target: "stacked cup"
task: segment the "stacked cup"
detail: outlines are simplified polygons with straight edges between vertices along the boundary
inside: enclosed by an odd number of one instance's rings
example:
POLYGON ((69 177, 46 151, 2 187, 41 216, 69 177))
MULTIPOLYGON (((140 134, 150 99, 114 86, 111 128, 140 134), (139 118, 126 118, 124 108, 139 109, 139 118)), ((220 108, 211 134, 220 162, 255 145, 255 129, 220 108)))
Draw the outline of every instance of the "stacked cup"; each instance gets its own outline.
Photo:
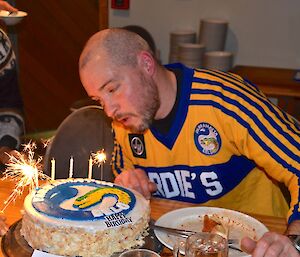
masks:
POLYGON ((200 21, 199 42, 200 44, 204 44, 206 48, 206 51, 223 51, 225 46, 226 36, 227 34, 228 22, 224 20, 210 19, 204 19, 200 21))
POLYGON ((205 48, 203 44, 189 43, 183 43, 179 45, 178 54, 179 62, 180 62, 191 68, 201 68, 202 66, 203 55, 205 51, 205 48))
POLYGON ((224 71, 228 71, 232 68, 233 64, 233 55, 231 52, 223 51, 213 51, 209 52, 206 52, 204 55, 203 67, 204 67, 207 69, 214 69, 224 71))
POLYGON ((195 43, 196 41, 196 33, 195 31, 185 30, 177 30, 179 31, 174 31, 170 33, 170 47, 169 62, 172 63, 179 61, 179 45, 183 43, 195 43))
POLYGON ((223 71, 227 71, 231 69, 233 64, 233 54, 229 52, 224 51, 227 33, 228 27, 228 22, 224 20, 212 19, 203 19, 200 23, 199 40, 200 44, 205 45, 206 51, 203 58, 203 67, 209 69, 215 69, 223 71))

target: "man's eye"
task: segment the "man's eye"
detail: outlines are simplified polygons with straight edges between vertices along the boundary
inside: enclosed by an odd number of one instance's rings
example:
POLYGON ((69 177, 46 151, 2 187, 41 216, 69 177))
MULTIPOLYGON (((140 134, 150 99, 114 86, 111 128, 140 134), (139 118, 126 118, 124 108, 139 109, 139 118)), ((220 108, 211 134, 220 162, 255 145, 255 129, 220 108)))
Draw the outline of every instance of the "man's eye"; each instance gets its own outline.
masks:
POLYGON ((109 86, 108 91, 109 93, 113 93, 117 90, 119 86, 118 85, 114 85, 110 87, 109 86))

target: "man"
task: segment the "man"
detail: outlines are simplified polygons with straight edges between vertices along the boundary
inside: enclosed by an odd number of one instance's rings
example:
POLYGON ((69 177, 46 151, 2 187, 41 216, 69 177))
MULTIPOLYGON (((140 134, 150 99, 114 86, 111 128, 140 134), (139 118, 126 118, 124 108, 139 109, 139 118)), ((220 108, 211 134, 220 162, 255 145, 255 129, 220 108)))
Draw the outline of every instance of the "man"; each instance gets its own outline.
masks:
MULTIPOLYGON (((82 83, 91 98, 100 102, 108 116, 112 118, 116 141, 113 165, 116 175, 115 183, 138 190, 148 199, 154 191, 156 196, 165 198, 233 209, 246 212, 282 216, 288 214, 288 227, 287 234, 300 234, 299 192, 300 156, 299 124, 288 115, 270 103, 256 87, 238 76, 217 71, 201 70, 193 70, 178 64, 163 66, 159 65, 146 42, 136 34, 122 29, 108 29, 96 33, 87 43, 80 57, 79 70, 82 83), (275 180, 285 183, 291 194, 290 210, 275 180)), ((288 237, 274 233, 266 233, 257 243, 248 238, 243 238, 242 247, 254 257, 267 256, 299 256, 288 237)))
MULTIPOLYGON (((10 40, 4 31, 0 28, 0 172, 2 172, 5 166, 4 164, 8 162, 9 158, 8 154, 18 154, 15 150, 20 144, 20 136, 23 132, 24 120, 23 122, 22 111, 23 105, 19 90, 17 71, 16 59, 10 40)), ((12 12, 18 11, 13 7, 7 2, 0 0, 0 10, 6 10, 12 12)), ((0 235, 3 235, 8 229, 5 223, 5 217, 0 216, 0 235)))

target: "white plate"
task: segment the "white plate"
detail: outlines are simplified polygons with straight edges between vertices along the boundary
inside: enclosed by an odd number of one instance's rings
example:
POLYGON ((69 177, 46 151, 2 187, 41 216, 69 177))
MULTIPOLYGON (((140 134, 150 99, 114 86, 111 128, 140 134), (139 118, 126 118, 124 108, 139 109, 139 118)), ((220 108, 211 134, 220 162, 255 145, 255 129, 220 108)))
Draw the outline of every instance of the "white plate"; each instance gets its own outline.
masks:
MULTIPOLYGON (((229 238, 241 240, 244 236, 249 236, 256 240, 260 238, 268 229, 262 223, 250 216, 239 212, 221 208, 213 207, 191 207, 189 208, 184 208, 175 210, 165 214, 158 219, 155 224, 162 226, 175 228, 192 230, 198 232, 202 231, 203 223, 203 218, 205 214, 209 215, 210 217, 215 216, 219 218, 224 224, 228 224, 229 228, 229 238)), ((175 243, 178 239, 178 237, 173 236, 161 231, 155 230, 155 235, 164 245, 172 250, 175 243)), ((239 252, 235 250, 229 249, 229 257, 251 256, 247 254, 239 252)))

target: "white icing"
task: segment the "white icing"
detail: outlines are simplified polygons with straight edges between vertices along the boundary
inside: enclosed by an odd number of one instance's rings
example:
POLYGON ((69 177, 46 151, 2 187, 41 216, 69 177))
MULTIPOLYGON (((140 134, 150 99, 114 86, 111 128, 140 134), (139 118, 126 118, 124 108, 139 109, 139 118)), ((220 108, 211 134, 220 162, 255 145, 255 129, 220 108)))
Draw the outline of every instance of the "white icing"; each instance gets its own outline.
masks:
MULTIPOLYGON (((79 182, 83 183, 94 182, 98 184, 106 185, 111 187, 115 186, 112 183, 85 179, 69 179, 67 180, 58 180, 51 184, 46 185, 39 189, 38 193, 39 197, 33 197, 37 194, 34 192, 28 195, 25 200, 24 205, 25 212, 33 218, 40 222, 55 226, 62 226, 83 228, 90 232, 95 232, 101 230, 107 229, 107 226, 117 226, 128 225, 129 223, 133 224, 143 217, 143 215, 149 211, 149 201, 136 191, 130 190, 134 195, 136 199, 135 207, 126 215, 122 215, 122 210, 127 210, 129 206, 120 202, 116 203, 115 197, 105 197, 102 202, 84 210, 90 210, 95 217, 99 217, 105 213, 106 215, 115 213, 109 221, 107 219, 99 220, 92 220, 86 221, 63 219, 48 216, 36 210, 32 205, 33 199, 36 201, 41 201, 44 199, 39 195, 45 195, 45 193, 55 186, 68 182, 79 182)), ((94 189, 94 187, 86 186, 76 186, 79 192, 76 198, 94 189)), ((63 201, 60 206, 65 209, 70 210, 74 210, 73 203, 74 199, 63 201)))

